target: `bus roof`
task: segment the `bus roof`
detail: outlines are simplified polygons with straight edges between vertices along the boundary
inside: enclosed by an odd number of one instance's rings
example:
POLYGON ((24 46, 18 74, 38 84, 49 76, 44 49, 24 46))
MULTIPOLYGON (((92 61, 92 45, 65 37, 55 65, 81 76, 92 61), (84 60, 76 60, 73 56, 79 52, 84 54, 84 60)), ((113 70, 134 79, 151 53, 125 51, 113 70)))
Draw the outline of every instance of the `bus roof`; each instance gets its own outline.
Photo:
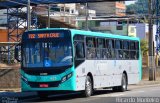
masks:
POLYGON ((39 31, 54 30, 70 30, 72 32, 72 36, 77 35, 75 34, 79 34, 83 35, 84 33, 84 35, 102 37, 115 38, 115 39, 118 38, 123 39, 136 40, 140 41, 141 40, 137 37, 133 37, 125 36, 115 34, 107 33, 97 32, 82 30, 73 29, 65 28, 45 28, 43 29, 35 29, 28 31, 30 32, 35 31, 39 31))

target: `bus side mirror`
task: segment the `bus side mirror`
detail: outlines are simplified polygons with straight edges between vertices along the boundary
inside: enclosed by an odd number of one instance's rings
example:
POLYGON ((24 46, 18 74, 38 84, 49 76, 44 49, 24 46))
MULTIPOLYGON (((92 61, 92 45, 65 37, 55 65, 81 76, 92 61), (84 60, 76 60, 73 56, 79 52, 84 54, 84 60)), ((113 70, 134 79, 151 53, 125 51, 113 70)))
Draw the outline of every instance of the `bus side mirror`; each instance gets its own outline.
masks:
POLYGON ((19 62, 21 62, 21 44, 19 44, 15 46, 15 59, 19 62))

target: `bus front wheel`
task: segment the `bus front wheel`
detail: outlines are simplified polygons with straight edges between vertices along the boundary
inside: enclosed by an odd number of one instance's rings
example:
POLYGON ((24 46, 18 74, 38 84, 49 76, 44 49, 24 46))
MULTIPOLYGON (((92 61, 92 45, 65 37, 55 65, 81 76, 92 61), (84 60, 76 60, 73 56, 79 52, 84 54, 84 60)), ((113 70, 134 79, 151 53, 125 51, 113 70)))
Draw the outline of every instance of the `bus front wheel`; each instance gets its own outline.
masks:
POLYGON ((86 79, 85 83, 85 87, 84 96, 86 97, 90 97, 92 95, 93 91, 93 84, 90 76, 87 76, 86 79))

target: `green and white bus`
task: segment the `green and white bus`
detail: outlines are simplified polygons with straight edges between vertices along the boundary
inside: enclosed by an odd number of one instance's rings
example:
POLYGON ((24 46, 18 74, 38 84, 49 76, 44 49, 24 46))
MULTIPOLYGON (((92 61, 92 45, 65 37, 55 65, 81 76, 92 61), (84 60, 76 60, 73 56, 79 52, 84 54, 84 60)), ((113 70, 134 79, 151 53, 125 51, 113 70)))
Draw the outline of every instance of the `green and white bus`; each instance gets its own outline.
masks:
POLYGON ((32 30, 24 33, 22 37, 21 50, 21 83, 22 91, 36 91, 40 97, 46 97, 49 91, 52 93, 56 93, 60 91, 72 92, 76 91, 80 91, 87 97, 91 96, 94 90, 98 88, 112 88, 117 91, 127 91, 127 84, 136 84, 141 80, 142 76, 142 64, 140 46, 140 39, 133 37, 123 36, 112 34, 103 33, 87 31, 71 29, 64 29, 57 28, 51 29, 44 29, 32 30))

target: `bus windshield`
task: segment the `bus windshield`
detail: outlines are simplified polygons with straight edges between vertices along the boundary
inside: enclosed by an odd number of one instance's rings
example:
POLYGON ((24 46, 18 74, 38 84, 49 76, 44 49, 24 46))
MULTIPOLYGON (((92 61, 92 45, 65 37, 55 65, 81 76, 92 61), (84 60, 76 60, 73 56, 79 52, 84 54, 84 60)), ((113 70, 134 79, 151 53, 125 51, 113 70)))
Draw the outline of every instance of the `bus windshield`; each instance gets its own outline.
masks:
POLYGON ((48 40, 42 41, 44 40, 36 41, 37 40, 31 41, 33 40, 23 43, 23 52, 22 56, 23 60, 23 67, 55 67, 65 66, 72 65, 72 51, 71 40, 66 38, 53 38, 55 39, 48 40))

